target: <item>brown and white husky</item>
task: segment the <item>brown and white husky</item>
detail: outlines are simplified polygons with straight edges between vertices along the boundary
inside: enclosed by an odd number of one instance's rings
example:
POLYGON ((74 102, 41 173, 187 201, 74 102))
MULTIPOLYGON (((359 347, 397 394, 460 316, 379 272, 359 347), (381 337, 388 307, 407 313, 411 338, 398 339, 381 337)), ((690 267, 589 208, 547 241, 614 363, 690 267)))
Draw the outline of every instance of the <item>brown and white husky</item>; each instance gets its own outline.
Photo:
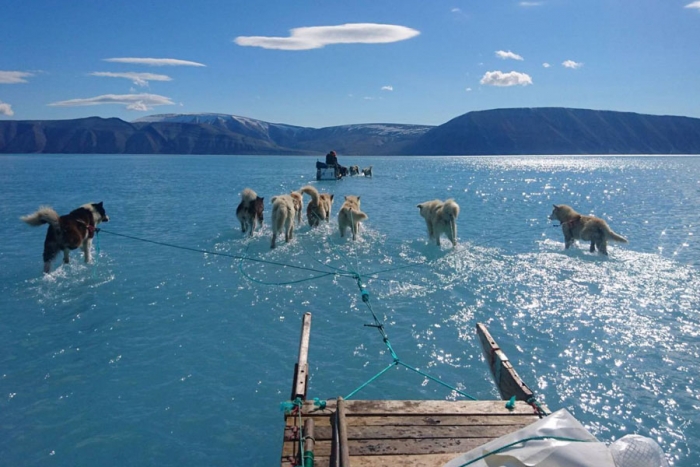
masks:
POLYGON ((590 241, 590 252, 594 252, 597 246, 599 253, 607 255, 607 241, 610 240, 623 243, 628 243, 627 239, 614 232, 603 219, 593 216, 582 215, 567 205, 553 205, 553 210, 549 217, 550 220, 558 220, 561 224, 562 230, 565 240, 565 249, 570 248, 574 244, 576 239, 590 241))
POLYGON ((334 198, 334 194, 321 194, 312 186, 308 185, 301 188, 300 192, 307 194, 312 198, 307 207, 307 215, 308 221, 311 227, 318 226, 321 220, 328 222, 331 214, 332 203, 334 198))
POLYGON ((245 234, 247 231, 251 237, 258 226, 258 225, 262 226, 263 220, 264 198, 258 196, 256 192, 249 188, 245 188, 241 193, 241 201, 237 207, 236 214, 241 226, 241 232, 245 234))
POLYGON ((49 225, 44 244, 43 258, 44 262, 44 273, 49 273, 51 269, 51 263, 61 250, 64 254, 63 263, 69 263, 69 251, 82 247, 86 264, 91 261, 91 242, 97 230, 96 226, 109 220, 103 206, 103 202, 86 204, 72 211, 68 214, 60 216, 51 207, 45 206, 40 207, 35 213, 21 217, 21 220, 32 226, 49 225))

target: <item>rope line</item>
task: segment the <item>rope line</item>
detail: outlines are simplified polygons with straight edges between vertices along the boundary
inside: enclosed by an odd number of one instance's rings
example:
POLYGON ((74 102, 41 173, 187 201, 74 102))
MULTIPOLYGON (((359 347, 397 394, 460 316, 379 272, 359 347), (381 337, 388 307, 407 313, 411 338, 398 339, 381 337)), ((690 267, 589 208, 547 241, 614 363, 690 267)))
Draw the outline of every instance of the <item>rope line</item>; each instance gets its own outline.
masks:
POLYGON ((102 229, 100 231, 108 234, 144 242, 188 251, 232 258, 284 267, 314 272, 322 274, 328 274, 328 271, 324 271, 312 268, 267 260, 251 257, 219 252, 208 250, 182 246, 142 238, 113 232, 102 229))

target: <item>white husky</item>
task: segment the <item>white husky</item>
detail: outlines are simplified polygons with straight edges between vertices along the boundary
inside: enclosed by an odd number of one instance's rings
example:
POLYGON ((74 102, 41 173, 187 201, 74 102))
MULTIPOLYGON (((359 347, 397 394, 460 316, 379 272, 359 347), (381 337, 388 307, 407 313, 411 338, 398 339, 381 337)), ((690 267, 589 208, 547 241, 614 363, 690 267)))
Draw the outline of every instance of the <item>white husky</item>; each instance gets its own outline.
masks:
POLYGON ((456 220, 459 214, 459 205, 452 199, 448 199, 447 201, 435 200, 425 202, 417 205, 420 211, 421 216, 425 219, 430 239, 435 240, 437 245, 440 246, 440 236, 444 233, 455 247, 457 243, 457 231, 456 220))
POLYGON ((277 236, 284 228, 285 237, 285 241, 288 242, 293 238, 294 220, 296 212, 295 203, 295 199, 290 195, 280 195, 272 198, 272 235, 271 248, 275 248, 277 236))
POLYGON ((359 222, 366 220, 369 217, 364 213, 360 211, 360 196, 349 195, 344 198, 345 200, 338 214, 338 224, 340 232, 340 236, 343 237, 347 228, 351 228, 353 241, 356 239, 359 228, 359 222))

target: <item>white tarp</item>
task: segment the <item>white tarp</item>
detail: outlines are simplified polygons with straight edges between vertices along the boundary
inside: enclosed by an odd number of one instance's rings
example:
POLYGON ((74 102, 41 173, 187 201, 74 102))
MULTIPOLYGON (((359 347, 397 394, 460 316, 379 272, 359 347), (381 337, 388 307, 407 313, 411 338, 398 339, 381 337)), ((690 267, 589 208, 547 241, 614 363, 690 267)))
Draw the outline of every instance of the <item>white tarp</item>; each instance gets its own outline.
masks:
POLYGON ((494 440, 454 459, 442 467, 460 467, 467 464, 471 467, 617 467, 606 444, 600 442, 564 408, 534 423, 517 431, 494 440), (580 441, 565 441, 561 439, 571 439, 580 441), (509 447, 503 447, 516 443, 509 447))

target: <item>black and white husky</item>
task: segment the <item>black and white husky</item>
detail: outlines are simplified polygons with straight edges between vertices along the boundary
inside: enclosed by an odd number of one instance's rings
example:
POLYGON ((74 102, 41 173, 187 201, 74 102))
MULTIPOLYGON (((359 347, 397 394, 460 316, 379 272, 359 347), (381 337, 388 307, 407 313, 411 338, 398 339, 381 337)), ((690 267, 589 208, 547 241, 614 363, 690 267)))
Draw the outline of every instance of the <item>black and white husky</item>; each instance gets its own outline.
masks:
POLYGON ((96 231, 96 227, 99 223, 110 221, 103 207, 103 202, 86 204, 72 211, 66 215, 60 216, 51 208, 47 206, 40 207, 35 213, 21 217, 21 220, 32 226, 39 226, 45 224, 49 224, 44 244, 43 258, 44 262, 44 273, 50 273, 51 263, 61 250, 64 254, 63 263, 69 263, 69 251, 81 247, 84 253, 85 263, 90 262, 91 258, 90 254, 91 243, 96 231))

